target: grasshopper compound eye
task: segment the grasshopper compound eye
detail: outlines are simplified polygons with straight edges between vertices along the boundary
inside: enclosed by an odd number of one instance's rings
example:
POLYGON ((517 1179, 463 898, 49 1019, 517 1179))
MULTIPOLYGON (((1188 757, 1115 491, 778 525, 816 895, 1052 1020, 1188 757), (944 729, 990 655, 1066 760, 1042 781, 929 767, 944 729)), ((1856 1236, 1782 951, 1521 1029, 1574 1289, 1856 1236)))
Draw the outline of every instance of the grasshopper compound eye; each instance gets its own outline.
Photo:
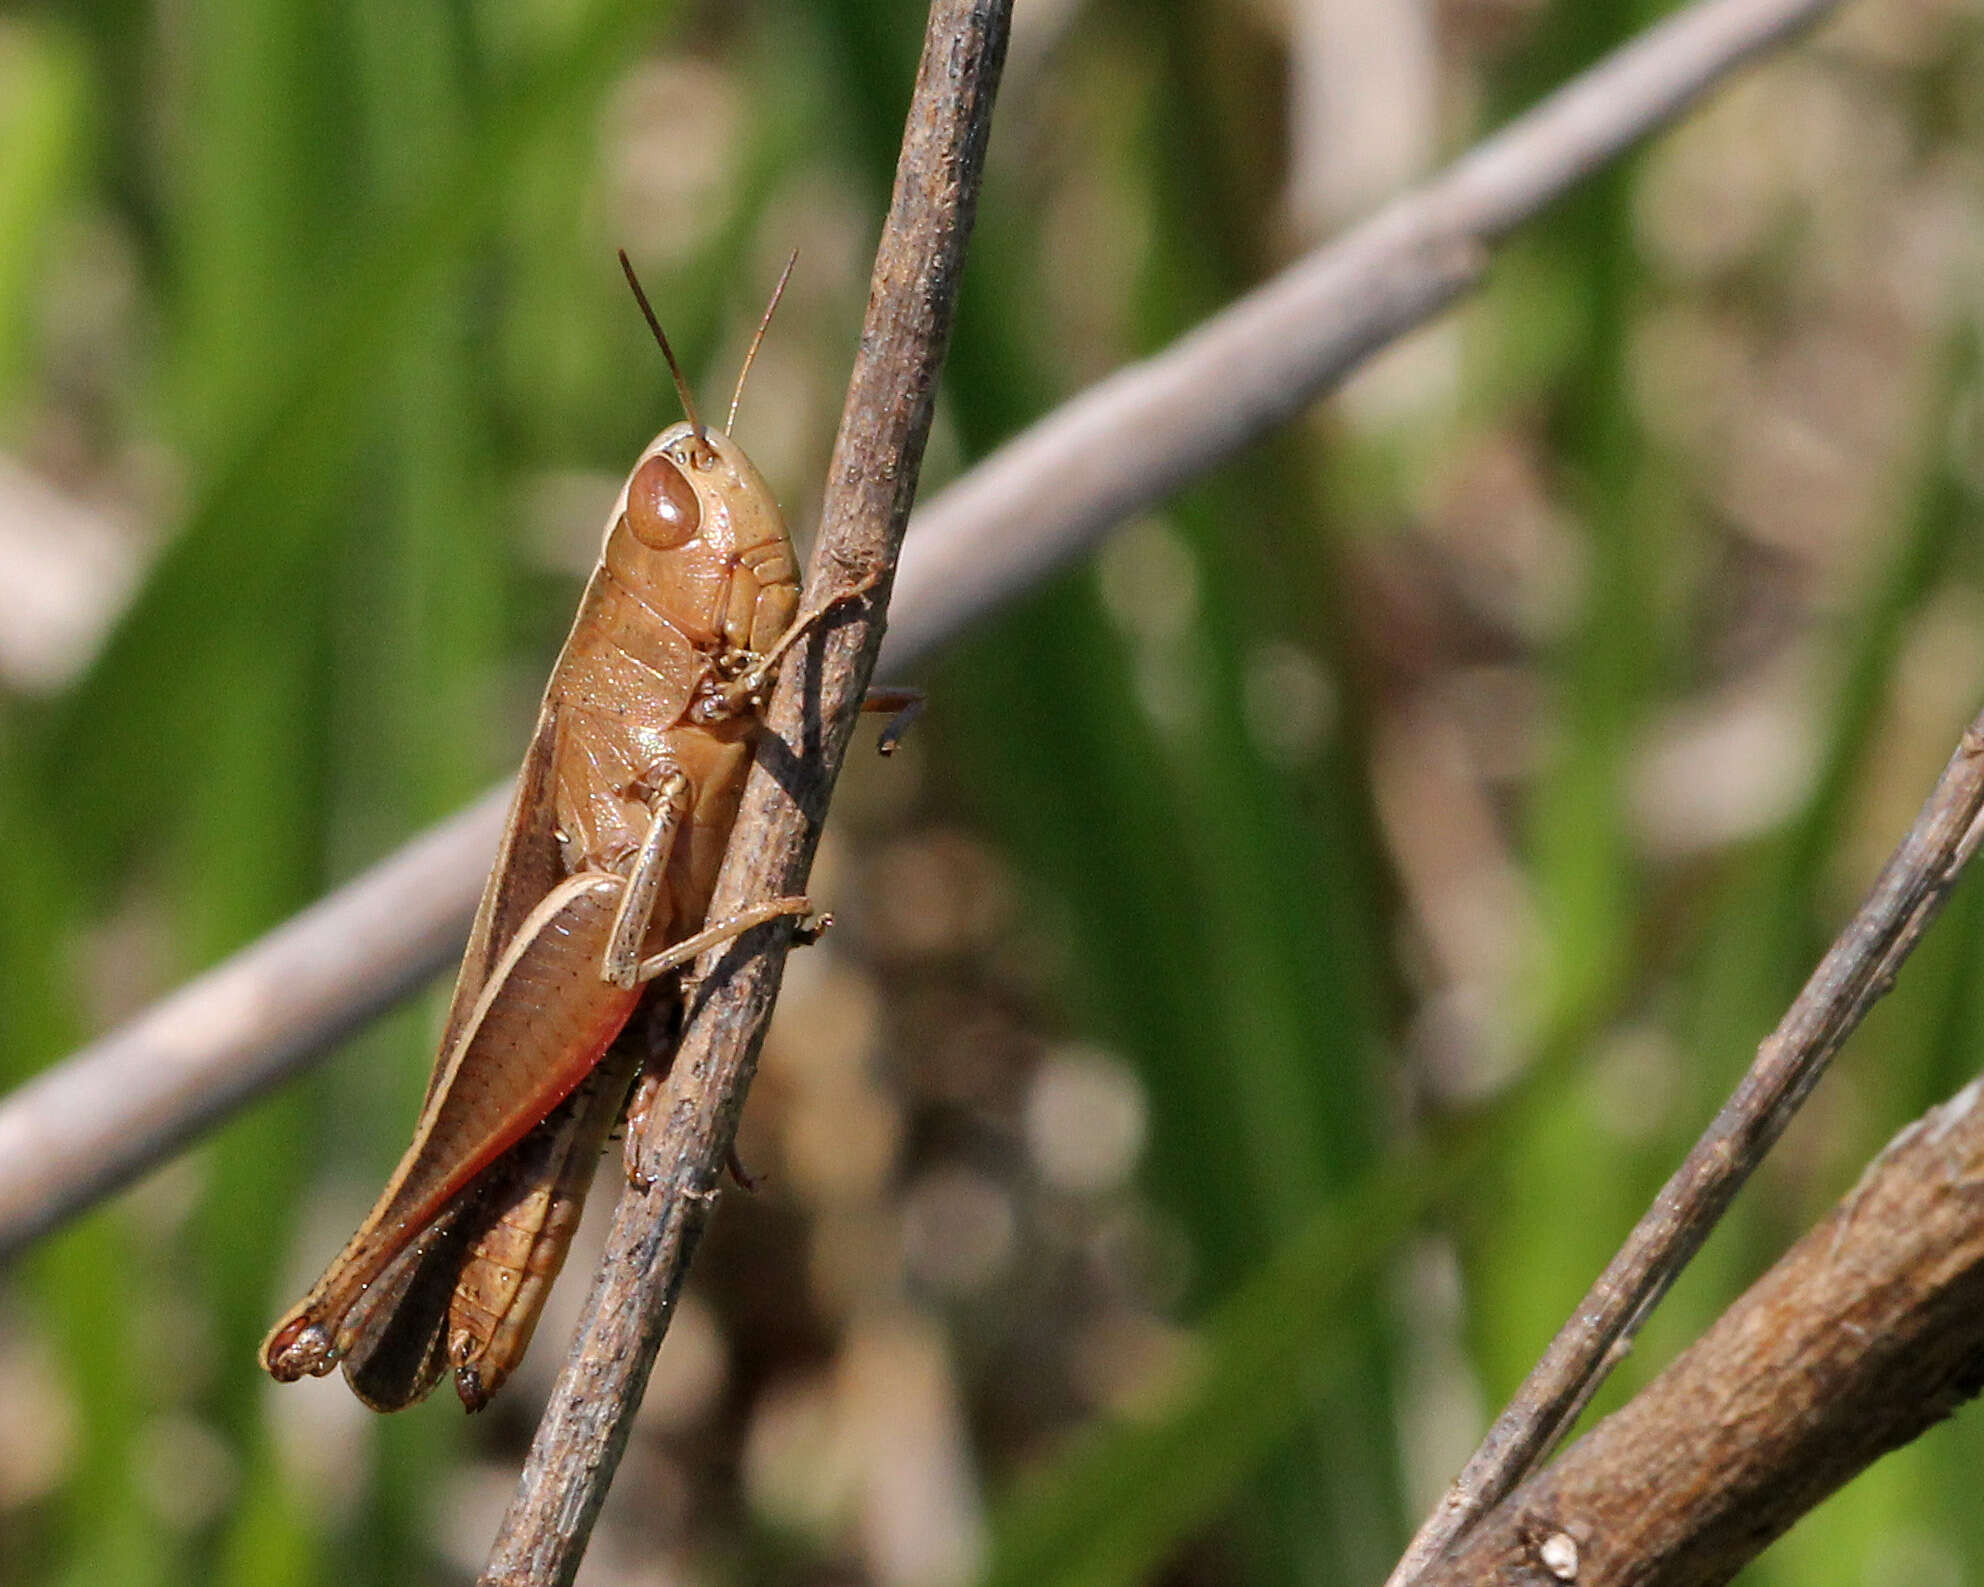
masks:
POLYGON ((625 519, 638 542, 651 549, 666 550, 682 545, 697 533, 701 525, 701 505, 694 489, 679 467, 664 455, 654 455, 639 466, 629 483, 625 519))

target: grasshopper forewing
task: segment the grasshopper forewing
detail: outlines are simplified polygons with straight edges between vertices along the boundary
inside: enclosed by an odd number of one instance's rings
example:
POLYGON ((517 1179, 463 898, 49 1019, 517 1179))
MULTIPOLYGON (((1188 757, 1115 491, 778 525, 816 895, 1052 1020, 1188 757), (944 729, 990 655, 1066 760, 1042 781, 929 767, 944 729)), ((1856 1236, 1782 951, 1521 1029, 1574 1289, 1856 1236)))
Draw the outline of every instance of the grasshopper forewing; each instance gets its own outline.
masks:
POLYGON ((791 538, 771 491, 729 435, 704 426, 631 269, 627 274, 674 372, 688 418, 664 431, 642 452, 609 515, 602 553, 546 690, 495 865, 480 903, 413 1141, 369 1216, 314 1287, 262 1345, 262 1365, 280 1381, 325 1373, 342 1361, 355 1393, 379 1410, 419 1400, 448 1368, 471 1411, 487 1401, 521 1354, 571 1236, 601 1145, 620 1114, 644 1049, 668 1046, 676 1000, 660 997, 635 1021, 649 982, 750 926, 807 908, 805 899, 778 899, 713 925, 705 917, 737 810, 760 709, 780 657, 818 613, 798 621, 798 572, 791 538))

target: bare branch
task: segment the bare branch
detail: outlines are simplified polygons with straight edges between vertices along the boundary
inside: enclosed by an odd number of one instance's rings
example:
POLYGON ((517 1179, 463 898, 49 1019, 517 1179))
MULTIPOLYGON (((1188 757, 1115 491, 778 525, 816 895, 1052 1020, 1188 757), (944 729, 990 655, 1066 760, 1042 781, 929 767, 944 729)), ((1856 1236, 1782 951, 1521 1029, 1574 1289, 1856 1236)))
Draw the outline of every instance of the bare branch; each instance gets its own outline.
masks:
POLYGON ((1697 1587, 1725 1581, 1797 1518, 1879 1456, 1915 1438, 1984 1385, 1984 1084, 1977 1082, 1900 1133, 1839 1206, 1649 1386, 1481 1520, 1462 1543, 1419 1578, 1430 1587, 1469 1587, 1482 1582, 1589 1587, 1697 1587))
POLYGON ((388 859, 112 1033, 15 1090, 0 1107, 0 1259, 174 1153, 191 1138, 292 1074, 331 1044, 412 993, 459 955, 509 802, 505 786, 415 839, 388 859))
MULTIPOLYGON (((844 622, 818 631, 784 669, 710 910, 719 918, 755 900, 803 892, 832 789, 881 646, 884 611, 918 476, 978 192, 994 97, 1010 27, 1010 0, 934 0, 892 198, 877 255, 868 312, 828 476, 820 535, 807 584, 815 603, 825 591, 865 591, 844 622)), ((649 1191, 630 1190, 619 1201, 570 1360, 553 1391, 483 1580, 505 1584, 569 1582, 619 1458, 691 1254, 707 1219, 781 975, 791 927, 765 928, 705 958, 648 1140, 637 1145, 649 1191)))
POLYGON ((1984 715, 1972 722, 1915 822, 1862 903, 1768 1039, 1735 1091, 1568 1320, 1391 1575, 1391 1587, 1426 1581, 1432 1562, 1466 1535, 1476 1517, 1506 1496, 1564 1432, 1628 1345, 1649 1312, 1699 1246, 1868 1010, 1885 993, 1972 854, 1984 829, 1984 715))
MULTIPOLYGON (((1702 0, 1618 51, 1438 176, 1292 267, 1156 356, 1090 388, 963 477, 920 512, 901 567, 884 665, 905 667, 1091 545, 1117 520, 1163 497, 1287 418, 1371 352, 1434 314, 1479 279, 1487 247, 1752 57, 1829 11, 1837 0, 1702 0)), ((176 993, 169 1004, 91 1045, 0 1105, 0 1259, 135 1174, 250 1096, 275 1083, 443 964, 422 908, 465 921, 494 848, 501 815, 488 804, 483 828, 463 827, 459 865, 435 875, 419 855, 449 825, 413 842, 357 882, 176 993), (253 1041, 230 1016, 242 984, 271 985, 307 961, 316 995, 277 1035, 253 1041), (377 886, 409 902, 361 936, 342 923, 340 900, 377 886), (178 1078, 174 1110, 126 1105, 164 1052, 178 1078), (87 1149, 43 1158, 39 1142, 87 1141, 87 1149), (151 1022, 173 1009, 171 1046, 161 1049, 151 1022)))
POLYGON ((1701 0, 1627 44, 1433 178, 1211 318, 1158 355, 1109 376, 986 459, 919 513, 902 561, 899 604, 882 664, 893 669, 919 657, 1092 546, 1111 525, 1156 502, 1293 417, 1371 353, 1432 316, 1480 280, 1488 248, 1647 133, 1664 124, 1735 67, 1829 13, 1838 0, 1701 0))

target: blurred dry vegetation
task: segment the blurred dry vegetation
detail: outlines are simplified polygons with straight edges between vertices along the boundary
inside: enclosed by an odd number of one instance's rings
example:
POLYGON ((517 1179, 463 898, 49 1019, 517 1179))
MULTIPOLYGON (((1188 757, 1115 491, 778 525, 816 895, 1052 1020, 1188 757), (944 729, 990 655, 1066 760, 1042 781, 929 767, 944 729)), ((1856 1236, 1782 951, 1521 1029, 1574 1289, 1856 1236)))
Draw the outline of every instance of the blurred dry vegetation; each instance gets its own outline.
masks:
MULTIPOLYGON (((1521 235, 1475 300, 927 669, 934 707, 900 758, 852 766, 813 888, 842 925, 794 963, 740 1143, 765 1188, 724 1198, 582 1579, 605 1583, 1372 1582, 1742 1066, 1929 785, 1984 679, 1984 9, 1974 0, 1863 0, 1521 235)), ((801 261, 738 425, 804 534, 814 510, 921 28, 911 0, 403 5, 394 0, 55 0, 0 9, 0 1072, 10 1085, 273 923, 510 768, 620 472, 674 403, 611 257, 625 244, 713 407, 787 250, 801 261)), ((523 1373, 490 1413, 370 1417, 334 1381, 275 1390, 252 1367, 261 1330, 346 1234, 404 1142, 438 1017, 433 995, 22 1262, 0 1284, 0 1580, 25 1584, 458 1582, 479 1564, 584 1287, 583 1241, 523 1373)), ((1165 341, 1634 33, 1662 9, 1610 0, 1024 0, 931 465, 933 487, 1084 383, 1165 341)), ((1984 897, 1971 886, 1665 1309, 1620 1380, 1641 1381, 1851 1182, 1872 1149, 1984 1058, 1984 897)), ((1984 1419, 1972 1412, 1883 1464, 1764 1557, 1756 1581, 1949 1587, 1984 1576, 1984 1419)))

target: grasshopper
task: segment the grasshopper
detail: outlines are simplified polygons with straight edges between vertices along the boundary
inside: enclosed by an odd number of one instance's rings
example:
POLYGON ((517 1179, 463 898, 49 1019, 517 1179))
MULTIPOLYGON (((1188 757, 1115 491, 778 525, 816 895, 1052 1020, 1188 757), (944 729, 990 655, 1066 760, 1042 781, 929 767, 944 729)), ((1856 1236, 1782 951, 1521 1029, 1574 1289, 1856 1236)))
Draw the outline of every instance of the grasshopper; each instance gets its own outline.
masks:
POLYGON ((789 646, 853 590, 799 618, 799 576, 791 537, 770 489, 727 432, 784 278, 748 351, 723 432, 703 425, 670 346, 623 252, 619 260, 668 363, 687 415, 646 446, 608 516, 602 552, 548 683, 495 863, 477 912, 412 1143, 365 1221, 312 1289, 273 1329, 261 1349, 262 1366, 282 1382, 343 1367, 354 1393, 377 1410, 419 1401, 450 1368, 465 1407, 479 1410, 520 1359, 569 1244, 601 1147, 625 1108, 644 1055, 672 1045, 679 1000, 646 996, 651 983, 746 929, 810 908, 805 898, 775 899, 713 924, 705 919, 741 795, 763 703, 789 646))

